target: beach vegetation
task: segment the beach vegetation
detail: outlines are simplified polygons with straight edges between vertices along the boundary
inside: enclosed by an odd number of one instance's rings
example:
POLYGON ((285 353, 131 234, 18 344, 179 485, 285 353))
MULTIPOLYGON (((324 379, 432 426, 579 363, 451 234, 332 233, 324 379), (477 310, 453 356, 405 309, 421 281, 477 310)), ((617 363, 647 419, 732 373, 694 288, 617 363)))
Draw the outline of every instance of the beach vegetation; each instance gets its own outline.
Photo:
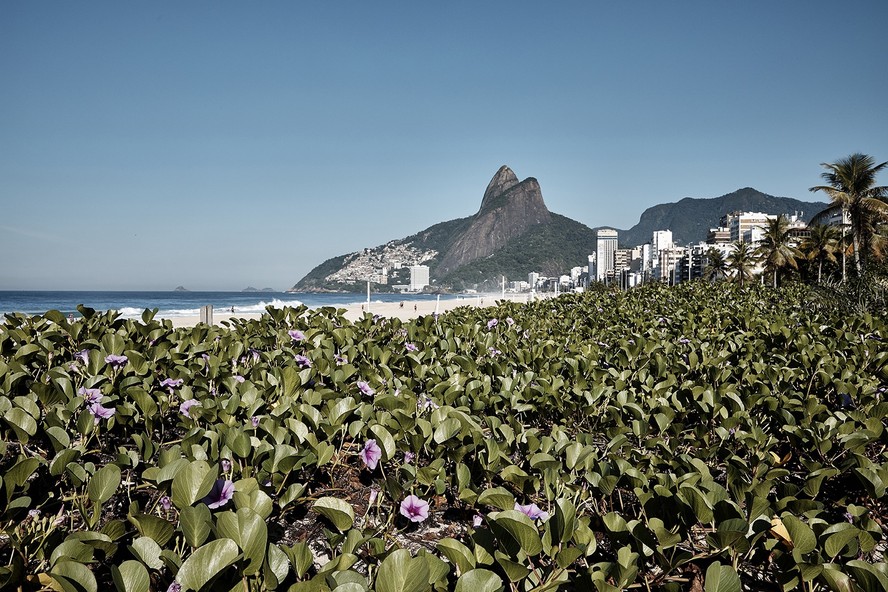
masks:
POLYGON ((487 309, 467 307, 406 322, 367 315, 351 323, 342 309, 270 308, 261 318, 176 329, 147 310, 138 321, 81 307, 82 318, 71 321, 55 310, 37 316, 7 314, 0 332, 0 589, 207 591, 256 590, 354 592, 656 590, 887 590, 886 543, 888 332, 884 310, 855 311, 826 304, 802 284, 786 282, 776 289, 748 283, 700 281, 672 287, 655 284, 624 292, 602 289, 523 304, 504 302, 487 309), (106 418, 91 405, 113 411, 106 418))

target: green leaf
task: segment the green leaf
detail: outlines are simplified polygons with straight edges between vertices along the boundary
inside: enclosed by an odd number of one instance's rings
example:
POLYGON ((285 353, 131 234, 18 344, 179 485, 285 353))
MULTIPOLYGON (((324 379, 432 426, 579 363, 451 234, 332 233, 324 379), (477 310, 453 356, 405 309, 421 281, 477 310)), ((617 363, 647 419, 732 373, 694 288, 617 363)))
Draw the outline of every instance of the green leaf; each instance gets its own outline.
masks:
POLYGON ((18 407, 13 407, 5 413, 4 418, 16 431, 21 439, 28 441, 27 436, 32 436, 36 434, 37 428, 37 424, 36 420, 22 409, 18 407))
POLYGON ((479 568, 464 573, 457 581, 455 588, 455 592, 502 592, 504 589, 504 583, 498 575, 491 571, 479 568))
POLYGON ((119 566, 112 566, 112 576, 116 587, 119 592, 149 592, 150 588, 150 580, 149 575, 144 565, 138 561, 133 560, 129 560, 124 562, 119 566))
POLYGON ((217 527, 221 536, 229 538, 235 541, 243 552, 244 558, 250 562, 243 569, 243 575, 255 575, 261 567, 266 554, 267 542, 267 527, 262 517, 250 508, 241 508, 236 512, 225 512, 217 515, 217 527))
POLYGON ((166 545, 174 532, 174 525, 165 519, 153 515, 145 514, 138 514, 138 515, 130 517, 130 521, 134 523, 141 536, 146 537, 154 541, 160 546, 166 545))
POLYGON ((429 589, 428 577, 429 573, 428 565, 423 559, 411 557, 410 552, 404 549, 400 549, 391 553, 379 566, 376 581, 376 592, 423 592, 429 589))
POLYGON ((477 501, 478 504, 487 505, 503 510, 514 510, 516 502, 514 497, 507 489, 500 487, 487 489, 480 494, 477 501))
POLYGON ((312 508, 314 510, 328 519, 340 532, 344 532, 351 528, 354 523, 355 517, 353 508, 348 502, 334 497, 322 497, 316 501, 312 508))
POLYGON ((552 520, 547 524, 547 528, 552 529, 552 539, 554 543, 570 541, 577 528, 576 508, 571 500, 567 499, 558 499, 555 505, 555 512, 552 520))
POLYGON ((785 525, 790 535, 795 550, 803 554, 813 551, 817 545, 817 541, 816 536, 810 527, 792 514, 785 513, 782 517, 783 524, 785 525))
POLYGON ((226 568, 234 564, 240 556, 236 542, 226 538, 221 538, 210 542, 196 549, 194 553, 185 560, 178 572, 176 579, 182 586, 184 590, 199 590, 212 579, 219 575, 226 568))
POLYGON ((196 506, 190 506, 182 509, 179 516, 180 528, 188 544, 192 547, 199 547, 206 539, 211 531, 212 521, 211 513, 208 507, 203 504, 196 506))
POLYGON ((397 449, 394 439, 384 426, 376 424, 370 427, 370 429, 379 445, 383 453, 382 460, 389 460, 394 458, 397 449))
POLYGON ((475 568, 475 559, 470 549, 458 541, 452 538, 444 538, 436 544, 436 549, 446 557, 450 562, 456 566, 458 573, 464 574, 475 568))
POLYGON ((218 469, 214 470, 205 460, 195 460, 182 468, 173 478, 171 496, 173 503, 180 509, 190 506, 210 493, 218 475, 218 469))
POLYGON ((134 540, 132 544, 129 548, 133 555, 140 561, 150 568, 156 570, 163 568, 163 563, 161 559, 161 554, 162 550, 160 546, 154 539, 143 536, 134 540))
POLYGON ((739 576, 732 566, 718 563, 712 563, 706 571, 704 588, 705 592, 741 592, 741 582, 739 576))
POLYGON ((92 571, 84 564, 74 561, 62 561, 55 566, 50 572, 51 576, 60 586, 64 592, 97 592, 97 583, 92 571))
POLYGON ((538 531, 532 520, 528 516, 521 512, 516 510, 508 510, 496 514, 494 518, 494 522, 512 535, 519 544, 521 548, 527 555, 532 556, 539 554, 542 550, 542 542, 538 531))
POLYGON ((121 479, 121 470, 116 464, 109 464, 98 470, 89 481, 88 490, 88 495, 90 500, 100 504, 105 502, 113 496, 119 486, 121 479))

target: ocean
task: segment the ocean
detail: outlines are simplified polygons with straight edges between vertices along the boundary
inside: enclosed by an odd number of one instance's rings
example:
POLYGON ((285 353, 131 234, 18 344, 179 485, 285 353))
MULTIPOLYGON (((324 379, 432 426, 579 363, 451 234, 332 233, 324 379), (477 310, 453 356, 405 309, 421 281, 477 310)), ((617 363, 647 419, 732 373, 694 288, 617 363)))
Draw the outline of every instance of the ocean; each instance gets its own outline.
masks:
MULTIPOLYGON (((49 310, 57 310, 66 315, 73 314, 78 317, 77 306, 81 304, 99 311, 116 310, 125 318, 139 318, 145 309, 158 309, 157 317, 164 318, 199 316, 201 307, 210 304, 217 312, 230 311, 233 306, 237 314, 263 313, 268 305, 277 308, 305 305, 312 309, 327 306, 342 307, 366 302, 366 295, 355 293, 289 293, 267 292, 208 292, 174 291, 151 292, 119 291, 0 291, 0 316, 9 313, 42 314, 49 310)), ((434 300, 437 296, 428 294, 382 294, 371 294, 371 302, 409 302, 434 300)))

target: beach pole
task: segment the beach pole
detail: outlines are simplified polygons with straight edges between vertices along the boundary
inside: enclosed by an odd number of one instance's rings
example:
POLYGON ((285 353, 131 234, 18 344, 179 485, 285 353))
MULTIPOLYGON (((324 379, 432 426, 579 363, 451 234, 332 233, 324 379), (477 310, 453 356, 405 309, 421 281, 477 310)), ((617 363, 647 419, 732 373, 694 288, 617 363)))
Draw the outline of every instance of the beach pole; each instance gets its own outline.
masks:
POLYGON ((370 312, 371 295, 370 294, 370 280, 368 280, 367 283, 367 311, 370 312))
POLYGON ((206 305, 200 308, 200 322, 209 325, 213 325, 213 305, 206 305))
POLYGON ((438 294, 436 299, 435 316, 438 316, 439 312, 440 296, 440 294, 438 294))

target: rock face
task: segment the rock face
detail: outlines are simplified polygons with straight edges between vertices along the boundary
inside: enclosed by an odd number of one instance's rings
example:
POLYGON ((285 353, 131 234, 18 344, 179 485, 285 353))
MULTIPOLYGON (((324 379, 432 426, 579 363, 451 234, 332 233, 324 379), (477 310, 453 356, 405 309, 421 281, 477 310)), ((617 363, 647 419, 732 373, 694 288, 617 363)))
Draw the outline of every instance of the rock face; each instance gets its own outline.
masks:
POLYGON ((519 237, 535 225, 550 223, 551 215, 544 202, 537 179, 531 177, 519 182, 514 172, 504 164, 497 172, 488 185, 483 197, 480 209, 465 232, 455 240, 443 255, 438 266, 438 273, 443 275, 468 263, 492 255, 512 240, 519 237))

